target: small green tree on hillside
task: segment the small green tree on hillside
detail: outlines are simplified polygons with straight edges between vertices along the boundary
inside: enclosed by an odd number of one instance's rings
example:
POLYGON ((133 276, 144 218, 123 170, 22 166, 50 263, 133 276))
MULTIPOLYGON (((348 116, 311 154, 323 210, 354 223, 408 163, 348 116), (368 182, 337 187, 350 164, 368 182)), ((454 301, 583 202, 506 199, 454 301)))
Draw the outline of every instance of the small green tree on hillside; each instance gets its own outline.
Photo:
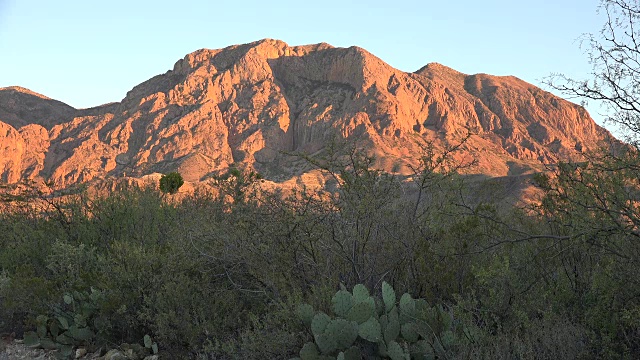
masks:
POLYGON ((164 193, 174 194, 178 192, 179 188, 185 183, 180 173, 176 172, 171 172, 164 175, 160 178, 160 190, 164 193))

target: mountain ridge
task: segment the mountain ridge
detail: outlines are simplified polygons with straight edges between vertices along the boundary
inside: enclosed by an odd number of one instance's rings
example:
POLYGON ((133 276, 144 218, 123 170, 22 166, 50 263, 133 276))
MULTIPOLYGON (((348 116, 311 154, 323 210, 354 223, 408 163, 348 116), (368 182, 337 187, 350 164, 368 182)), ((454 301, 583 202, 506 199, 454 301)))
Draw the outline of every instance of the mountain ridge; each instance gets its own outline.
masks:
POLYGON ((390 172, 407 175, 427 143, 441 150, 471 134, 461 149, 458 159, 476 159, 476 165, 467 172, 495 176, 505 176, 543 169, 544 164, 581 158, 583 152, 596 149, 613 136, 593 122, 584 108, 557 97, 513 76, 467 75, 437 63, 430 63, 414 72, 401 72, 361 47, 338 48, 325 43, 297 46, 290 46, 280 40, 265 39, 251 43, 229 46, 222 49, 199 49, 178 60, 170 71, 153 77, 132 88, 121 101, 80 110, 24 88, 0 88, 0 180, 11 183, 26 179, 41 178, 64 186, 109 177, 142 177, 156 172, 181 171, 188 181, 201 182, 231 166, 244 166, 258 170, 273 182, 283 182, 308 172, 311 168, 287 154, 296 152, 310 154, 322 151, 332 140, 359 141, 376 159, 376 166, 390 172))

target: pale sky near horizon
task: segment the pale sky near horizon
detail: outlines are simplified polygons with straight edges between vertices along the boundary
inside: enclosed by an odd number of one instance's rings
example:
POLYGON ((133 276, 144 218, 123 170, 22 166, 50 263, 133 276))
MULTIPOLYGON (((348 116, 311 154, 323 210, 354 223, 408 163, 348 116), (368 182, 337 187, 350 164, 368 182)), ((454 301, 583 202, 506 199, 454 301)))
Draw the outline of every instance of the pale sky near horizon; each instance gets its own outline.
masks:
MULTIPOLYGON (((78 108, 84 108, 121 100, 132 87, 172 68, 174 63, 189 53, 201 48, 219 48, 266 38, 280 39, 291 45, 325 42, 342 47, 356 45, 364 48, 396 68, 411 72, 431 62, 438 62, 465 73, 487 73, 497 75, 513 75, 543 88, 541 80, 555 71, 577 78, 588 78, 590 66, 578 40, 583 33, 598 33, 603 24, 603 16, 596 14, 600 0, 557 0, 521 1, 507 0, 409 1, 405 0, 385 1, 326 0, 322 2, 304 1, 227 1, 185 0, 180 2, 137 0, 88 1, 0 0, 0 87, 19 85, 78 108)), ((595 104, 587 108, 600 123, 603 116, 596 115, 599 109, 595 104)))

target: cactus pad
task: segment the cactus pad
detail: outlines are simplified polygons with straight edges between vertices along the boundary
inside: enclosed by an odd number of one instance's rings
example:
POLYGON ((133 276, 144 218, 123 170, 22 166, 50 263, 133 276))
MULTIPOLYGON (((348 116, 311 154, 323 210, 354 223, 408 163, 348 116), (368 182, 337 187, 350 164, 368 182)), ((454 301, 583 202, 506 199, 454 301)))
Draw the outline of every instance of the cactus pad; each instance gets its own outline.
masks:
POLYGON ((313 308, 311 305, 307 304, 302 304, 298 306, 297 310, 297 314, 302 321, 303 321, 305 325, 310 326, 312 322, 315 313, 313 308))
POLYGON ((399 303, 400 307, 400 315, 408 321, 416 317, 416 305, 414 300, 408 292, 402 295, 399 303))
POLYGON ((349 311, 347 317, 348 320, 357 322, 359 324, 363 323, 373 316, 375 315, 375 304, 371 301, 360 302, 355 304, 349 311))
POLYGON ((315 338, 315 342, 320 350, 324 354, 329 354, 335 351, 338 347, 337 341, 333 335, 328 333, 324 333, 313 337, 315 338))
POLYGON ((350 309, 353 305, 353 298, 350 292, 344 290, 340 290, 333 296, 332 300, 333 310, 336 315, 340 317, 346 318, 350 309))
POLYGON ((362 284, 358 284, 354 286, 353 290, 353 294, 354 302, 360 302, 370 297, 370 294, 367 288, 362 284))
POLYGON ((393 341, 392 341, 388 343, 388 356, 393 360, 403 360, 408 359, 408 357, 404 350, 397 342, 393 341))
POLYGON ((407 323, 401 326, 401 333, 402 337, 410 343, 414 343, 418 341, 419 337, 419 335, 417 331, 416 326, 414 323, 407 323))
POLYGON ((385 281, 382 286, 382 295, 385 306, 386 313, 387 312, 389 312, 395 305, 396 299, 396 295, 394 289, 385 281))
POLYGON ((350 347, 354 343, 357 338, 358 334, 358 327, 357 323, 348 321, 343 319, 335 319, 330 322, 326 328, 324 334, 332 337, 335 341, 338 349, 346 349, 350 347))
POLYGON ((319 351, 317 347, 314 343, 310 342, 306 342, 300 352, 299 351, 300 359, 303 360, 315 360, 317 359, 319 355, 319 351))
POLYGON ((387 344, 391 341, 395 340, 400 334, 401 326, 399 320, 398 313, 396 307, 388 314, 388 323, 384 331, 384 339, 387 344))
POLYGON ((379 342, 382 338, 381 327, 379 321, 375 317, 371 317, 370 319, 363 323, 359 325, 359 336, 368 341, 373 342, 379 342))
POLYGON ((319 313, 315 315, 312 321, 311 326, 312 333, 315 335, 319 335, 323 333, 324 333, 325 329, 331 320, 329 316, 323 312, 319 312, 319 313))

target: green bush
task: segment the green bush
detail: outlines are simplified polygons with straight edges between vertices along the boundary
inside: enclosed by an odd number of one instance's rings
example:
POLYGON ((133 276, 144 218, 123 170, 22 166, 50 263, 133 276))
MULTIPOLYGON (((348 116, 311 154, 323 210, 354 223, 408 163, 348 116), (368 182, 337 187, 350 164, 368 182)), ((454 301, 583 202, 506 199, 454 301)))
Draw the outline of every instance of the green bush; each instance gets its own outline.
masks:
POLYGON ((202 350, 207 354, 216 358, 233 359, 289 359, 297 355, 307 336, 304 325, 296 319, 296 303, 300 302, 296 297, 280 302, 273 302, 260 314, 251 315, 244 326, 238 326, 239 332, 238 336, 224 339, 214 339, 202 350))
POLYGON ((160 190, 164 193, 174 194, 178 192, 179 188, 185 183, 181 175, 177 172, 171 172, 164 175, 160 178, 159 185, 160 190))
POLYGON ((56 218, 37 218, 27 227, 23 218, 3 215, 5 221, 0 222, 8 231, 0 233, 0 243, 8 245, 0 248, 0 263, 3 276, 0 288, 0 318, 9 320, 6 326, 13 331, 24 319, 29 324, 37 324, 38 316, 43 315, 54 318, 50 310, 65 293, 81 292, 92 287, 103 289, 104 300, 96 310, 96 316, 110 319, 103 336, 111 343, 141 343, 145 334, 153 334, 161 349, 183 352, 202 347, 209 337, 216 337, 235 332, 247 319, 241 314, 255 302, 255 298, 234 290, 226 278, 209 268, 209 262, 194 249, 181 232, 181 224, 174 206, 164 203, 160 194, 149 189, 130 189, 77 205, 85 211, 71 213, 66 222, 61 222, 56 218))
MULTIPOLYGON (((61 327, 56 310, 65 295, 100 289, 102 301, 97 303, 92 318, 110 319, 88 342, 145 346, 152 338, 161 355, 171 358, 202 358, 241 359, 343 356, 363 355, 400 356, 424 354, 449 358, 565 358, 569 357, 636 358, 640 351, 636 336, 639 316, 637 250, 633 229, 612 226, 611 219, 593 215, 593 197, 585 196, 586 188, 548 181, 546 191, 550 191, 540 212, 515 212, 476 199, 475 194, 491 192, 480 183, 466 185, 459 176, 421 172, 413 185, 370 168, 373 160, 363 156, 346 156, 346 164, 333 163, 326 166, 338 187, 333 193, 297 190, 286 196, 259 190, 256 174, 233 171, 217 183, 224 196, 192 195, 171 202, 157 189, 122 189, 102 197, 77 194, 61 200, 44 198, 38 208, 26 206, 0 214, 0 326, 3 332, 37 330, 46 315, 47 337, 54 323, 61 327), (394 290, 385 284, 379 296, 364 295, 367 288, 377 290, 384 279, 406 294, 392 301, 394 290), (303 311, 307 326, 296 320, 294 304, 308 302, 303 311), (587 202, 582 207, 558 194, 587 202), (623 249, 626 258, 613 253, 616 245, 623 249), (341 282, 353 290, 334 291, 341 282), (409 321, 406 307, 418 309, 409 321), (563 185, 563 192, 551 189, 563 185)), ((608 196, 618 196, 626 183, 620 181, 608 196)))

